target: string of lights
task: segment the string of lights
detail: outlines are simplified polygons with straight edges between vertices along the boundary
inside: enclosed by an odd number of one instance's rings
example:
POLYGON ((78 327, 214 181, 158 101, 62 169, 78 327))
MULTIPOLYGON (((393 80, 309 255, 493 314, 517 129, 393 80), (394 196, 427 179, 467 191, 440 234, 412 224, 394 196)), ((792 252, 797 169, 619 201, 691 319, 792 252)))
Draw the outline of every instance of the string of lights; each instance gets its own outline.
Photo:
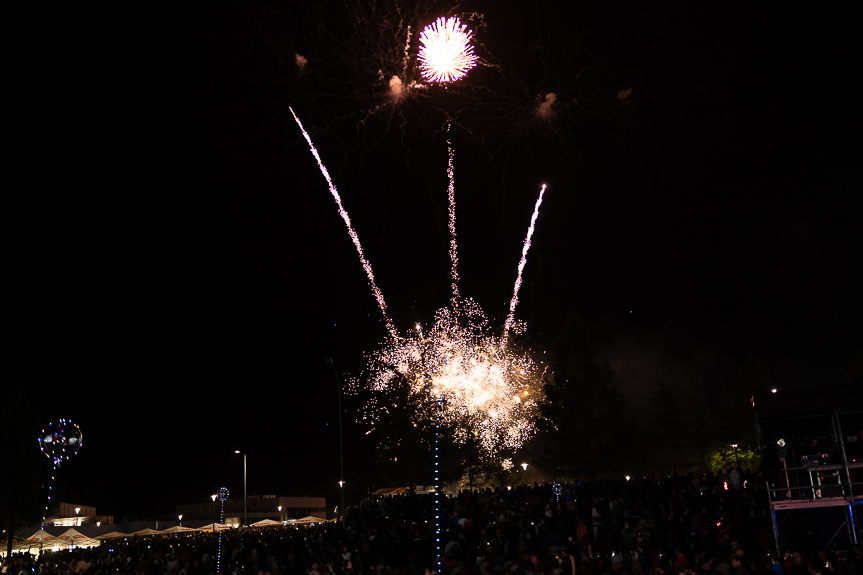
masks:
MULTIPOLYGON (((224 503, 230 493, 226 487, 219 488, 218 496, 220 501, 220 525, 224 523, 224 503)), ((217 573, 220 573, 222 541, 222 529, 219 529, 216 525, 213 529, 217 529, 219 542, 218 544, 217 565, 217 573)))
POLYGON ((436 529, 437 559, 438 573, 442 573, 441 520, 441 516, 442 512, 441 507, 441 492, 439 461, 440 416, 443 405, 443 399, 439 396, 437 401, 438 409, 436 422, 435 443, 435 475, 434 479, 435 491, 435 499, 436 507, 435 511, 436 517, 436 529))
POLYGON ((82 445, 82 433, 79 426, 71 421, 61 418, 48 424, 42 431, 39 437, 40 450, 52 461, 52 468, 51 479, 48 486, 48 494, 43 516, 43 523, 47 518, 52 501, 53 483, 58 469, 64 461, 68 461, 72 456, 76 454, 82 445))

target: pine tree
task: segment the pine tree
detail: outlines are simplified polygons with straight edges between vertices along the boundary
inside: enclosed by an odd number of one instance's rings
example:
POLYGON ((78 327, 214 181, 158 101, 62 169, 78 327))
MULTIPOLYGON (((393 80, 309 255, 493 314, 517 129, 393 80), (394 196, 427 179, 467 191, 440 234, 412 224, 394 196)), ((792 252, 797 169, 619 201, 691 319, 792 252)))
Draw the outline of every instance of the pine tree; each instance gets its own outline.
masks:
POLYGON ((647 397, 649 405, 647 412, 651 426, 655 433, 654 437, 660 451, 666 449, 670 456, 672 469, 677 474, 678 464, 687 462, 682 457, 689 444, 689 420, 683 398, 680 394, 676 385, 671 384, 667 379, 667 374, 663 370, 654 382, 652 391, 647 397))

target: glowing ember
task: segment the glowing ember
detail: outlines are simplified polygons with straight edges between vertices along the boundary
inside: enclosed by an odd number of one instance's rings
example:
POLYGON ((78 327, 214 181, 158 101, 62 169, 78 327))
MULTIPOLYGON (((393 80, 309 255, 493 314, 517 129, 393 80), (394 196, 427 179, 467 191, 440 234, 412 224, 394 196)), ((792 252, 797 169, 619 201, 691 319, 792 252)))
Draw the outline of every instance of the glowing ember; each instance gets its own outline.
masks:
POLYGON ((440 18, 424 29, 420 36, 421 45, 418 56, 421 72, 424 78, 431 82, 451 82, 461 78, 476 65, 477 58, 473 52, 473 47, 470 43, 472 32, 456 18, 440 18))

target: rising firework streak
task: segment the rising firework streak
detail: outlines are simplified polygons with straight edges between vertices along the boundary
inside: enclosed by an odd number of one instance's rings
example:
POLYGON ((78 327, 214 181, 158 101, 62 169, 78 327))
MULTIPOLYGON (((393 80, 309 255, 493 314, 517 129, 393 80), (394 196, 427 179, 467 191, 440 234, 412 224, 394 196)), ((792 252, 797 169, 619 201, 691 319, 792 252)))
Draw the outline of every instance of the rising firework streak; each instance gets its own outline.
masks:
POLYGON ((450 248, 451 268, 452 290, 452 303, 453 311, 458 313, 458 307, 460 296, 458 286, 459 279, 458 268, 455 203, 454 176, 453 160, 454 156, 451 140, 448 138, 447 142, 448 148, 448 178, 449 182, 448 187, 449 213, 450 248))
POLYGON ((531 245, 531 241, 543 196, 546 189, 546 184, 543 184, 538 198, 536 202, 534 210, 523 246, 521 259, 518 266, 517 277, 512 298, 509 307, 509 313, 506 320, 504 328, 503 343, 505 345, 509 330, 512 326, 514 318, 514 312, 518 302, 518 293, 522 283, 522 275, 526 262, 527 253, 531 245))
POLYGON ((353 227, 349 216, 342 204, 341 198, 309 135, 291 107, 289 108, 296 122, 300 128, 318 165, 320 170, 327 182, 330 192, 337 204, 339 213, 346 225, 350 236, 358 252, 363 267, 366 272, 372 290, 381 310, 389 332, 392 337, 396 337, 397 333, 393 324, 387 313, 386 305, 383 294, 376 284, 371 264, 366 259, 357 234, 353 227))

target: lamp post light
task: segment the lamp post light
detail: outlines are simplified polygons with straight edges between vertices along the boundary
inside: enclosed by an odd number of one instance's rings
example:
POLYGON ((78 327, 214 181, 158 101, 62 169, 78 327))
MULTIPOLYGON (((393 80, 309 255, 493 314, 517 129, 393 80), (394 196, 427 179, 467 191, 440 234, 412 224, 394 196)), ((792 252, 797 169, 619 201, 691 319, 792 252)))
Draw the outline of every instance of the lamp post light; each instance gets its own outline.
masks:
POLYGON ((214 494, 210 496, 212 501, 211 505, 211 509, 213 521, 212 520, 214 530, 216 529, 215 524, 215 516, 214 505, 215 501, 218 496, 217 494, 214 494))
POLYGON ((80 526, 80 518, 79 513, 80 511, 80 507, 76 507, 75 509, 76 515, 76 526, 80 526))
POLYGON ((234 454, 242 454, 244 462, 244 496, 243 500, 244 504, 244 525, 248 526, 247 513, 247 490, 246 492, 247 484, 247 465, 246 454, 236 450, 234 454))
POLYGON ((282 506, 278 506, 279 516, 279 521, 283 521, 282 514, 282 506))
MULTIPOLYGON (((340 463, 340 480, 339 482, 341 494, 341 504, 339 513, 342 524, 344 520, 344 509, 345 505, 344 501, 344 491, 343 487, 344 483, 343 454, 342 418, 341 395, 341 382, 333 362, 332 358, 326 356, 325 360, 331 367, 336 378, 338 397, 339 429, 340 463)), ((343 376, 351 374, 346 372, 343 376)))
POLYGON ((179 522, 179 526, 182 526, 182 514, 178 515, 179 522))
POLYGON ((736 466, 739 468, 740 466, 739 461, 738 448, 738 444, 736 443, 731 445, 732 448, 733 446, 735 453, 736 466))

